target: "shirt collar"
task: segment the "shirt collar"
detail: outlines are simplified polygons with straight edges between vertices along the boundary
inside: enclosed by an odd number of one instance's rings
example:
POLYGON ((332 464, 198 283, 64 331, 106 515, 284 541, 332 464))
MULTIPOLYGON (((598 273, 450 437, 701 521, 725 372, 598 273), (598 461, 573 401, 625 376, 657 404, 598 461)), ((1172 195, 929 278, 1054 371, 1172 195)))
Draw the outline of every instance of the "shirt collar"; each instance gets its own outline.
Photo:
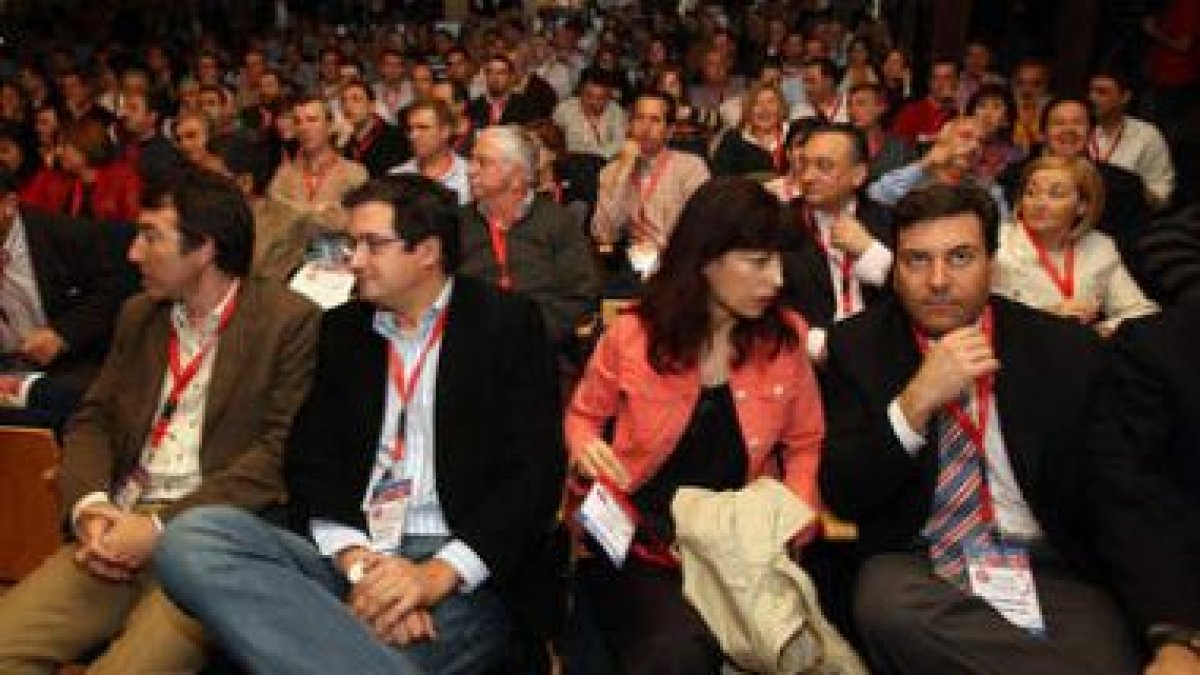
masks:
MULTIPOLYGON (((813 215, 817 223, 822 226, 832 225, 834 217, 820 210, 814 209, 813 215)), ((857 199, 851 199, 841 211, 841 215, 848 215, 852 216, 856 214, 857 199)))
POLYGON ((235 279, 221 301, 199 322, 189 321, 185 304, 180 301, 173 303, 171 310, 171 323, 177 332, 196 332, 202 335, 209 335, 215 333, 219 328, 222 316, 240 288, 240 280, 235 279))
POLYGON ((447 308, 453 289, 453 276, 446 281, 434 302, 421 316, 415 335, 405 333, 398 323, 393 312, 382 309, 377 309, 373 318, 373 328, 375 332, 391 342, 403 339, 422 338, 428 335, 438 315, 447 308))
POLYGON ((26 236, 22 217, 19 210, 14 213, 13 222, 1 249, 10 256, 16 256, 22 254, 26 248, 26 236))
MULTIPOLYGON (((536 191, 530 188, 523 200, 522 204, 515 219, 512 223, 508 223, 509 226, 524 219, 529 214, 536 196, 536 191)), ((481 201, 477 201, 477 209, 480 214, 484 216, 485 220, 490 216, 490 209, 481 201)))

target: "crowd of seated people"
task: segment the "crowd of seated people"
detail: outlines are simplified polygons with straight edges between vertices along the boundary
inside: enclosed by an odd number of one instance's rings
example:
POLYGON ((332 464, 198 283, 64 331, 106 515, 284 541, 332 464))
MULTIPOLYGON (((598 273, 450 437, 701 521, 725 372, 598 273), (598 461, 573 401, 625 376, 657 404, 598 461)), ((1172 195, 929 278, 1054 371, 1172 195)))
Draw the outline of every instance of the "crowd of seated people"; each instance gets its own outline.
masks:
POLYGON ((141 24, 42 25, 0 54, 0 426, 52 428, 64 450, 56 480, 66 544, 0 597, 0 673, 44 673, 81 661, 94 673, 200 672, 215 665, 257 673, 717 673, 724 669, 853 673, 1200 673, 1200 355, 1191 342, 1200 326, 1200 248, 1186 139, 1200 81, 1200 1, 1170 0, 1144 18, 1147 62, 1099 61, 1073 87, 1047 56, 972 38, 956 53, 916 54, 868 9, 786 0, 621 12, 471 12, 463 21, 439 22, 379 7, 348 18, 295 7, 259 24, 239 11, 233 34, 205 30, 205 16, 148 15, 141 24), (853 540, 829 556, 830 521, 853 524, 853 540), (729 518, 696 523, 698 496, 729 518), (722 534, 719 547, 691 540, 697 525, 722 534), (698 572, 697 555, 727 562, 698 572), (755 519, 731 517, 753 503, 755 519))

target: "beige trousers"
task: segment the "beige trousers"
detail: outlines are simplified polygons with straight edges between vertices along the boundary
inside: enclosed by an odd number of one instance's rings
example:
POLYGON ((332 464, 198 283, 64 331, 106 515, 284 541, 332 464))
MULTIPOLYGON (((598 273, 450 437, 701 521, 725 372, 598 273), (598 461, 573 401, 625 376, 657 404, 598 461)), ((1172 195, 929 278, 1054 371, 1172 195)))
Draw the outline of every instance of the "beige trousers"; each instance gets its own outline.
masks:
POLYGON ((0 672, 5 675, 54 674, 60 664, 69 663, 107 647, 90 666, 88 672, 95 675, 183 675, 200 671, 205 662, 205 646, 200 625, 177 609, 160 590, 149 572, 140 573, 130 582, 112 582, 95 577, 73 561, 76 544, 67 544, 24 580, 0 596, 0 672))

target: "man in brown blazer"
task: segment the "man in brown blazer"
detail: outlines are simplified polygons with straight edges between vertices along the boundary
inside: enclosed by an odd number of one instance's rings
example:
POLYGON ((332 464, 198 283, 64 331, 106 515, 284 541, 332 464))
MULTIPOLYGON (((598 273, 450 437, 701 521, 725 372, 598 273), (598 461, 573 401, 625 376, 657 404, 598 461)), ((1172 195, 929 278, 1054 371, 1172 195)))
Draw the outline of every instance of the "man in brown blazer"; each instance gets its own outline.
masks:
POLYGON ((54 673, 57 666, 108 645, 90 673, 183 673, 199 671, 204 659, 201 630, 163 597, 147 567, 163 524, 187 508, 203 504, 229 504, 261 512, 282 505, 281 450, 295 412, 307 394, 314 365, 319 312, 315 306, 279 285, 247 277, 253 250, 252 212, 235 185, 212 173, 190 171, 148 192, 129 257, 142 273, 144 292, 125 303, 107 360, 68 429, 60 479, 64 517, 75 537, 30 576, 0 598, 0 673, 54 673))

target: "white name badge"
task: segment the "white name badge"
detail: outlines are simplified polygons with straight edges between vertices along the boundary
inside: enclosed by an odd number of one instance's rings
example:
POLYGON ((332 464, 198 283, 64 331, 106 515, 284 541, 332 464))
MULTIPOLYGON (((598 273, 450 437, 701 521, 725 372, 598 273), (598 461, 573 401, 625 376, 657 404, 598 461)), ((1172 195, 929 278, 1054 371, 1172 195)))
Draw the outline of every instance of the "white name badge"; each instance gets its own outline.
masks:
POLYGON ((579 509, 576 518, 584 528, 595 540, 618 568, 623 566, 634 537, 635 523, 619 501, 608 488, 599 483, 594 483, 579 509))
POLYGON ((354 275, 346 269, 334 268, 316 262, 307 262, 293 277, 289 285, 292 290, 308 298, 325 310, 335 307, 349 300, 355 281, 354 275))
POLYGON ((402 542, 407 507, 411 494, 411 479, 387 481, 377 487, 366 508, 368 526, 373 548, 382 551, 394 551, 399 549, 402 542))
POLYGON ((1028 564, 1028 557, 1022 550, 1015 553, 1008 547, 1003 555, 981 555, 967 554, 969 580, 972 593, 983 599, 1010 623, 1036 635, 1045 635, 1045 625, 1037 594, 1034 578, 1028 564))

